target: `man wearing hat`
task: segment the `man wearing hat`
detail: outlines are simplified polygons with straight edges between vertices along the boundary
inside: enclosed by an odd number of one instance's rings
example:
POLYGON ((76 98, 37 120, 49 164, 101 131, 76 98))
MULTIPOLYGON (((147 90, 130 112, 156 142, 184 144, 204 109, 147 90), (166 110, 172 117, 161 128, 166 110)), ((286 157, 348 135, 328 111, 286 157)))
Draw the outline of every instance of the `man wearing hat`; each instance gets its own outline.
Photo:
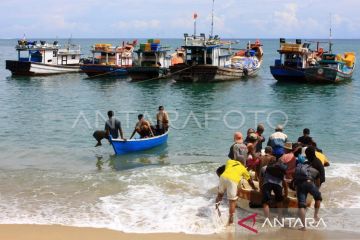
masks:
POLYGON ((248 155, 248 149, 244 142, 242 133, 238 132, 235 132, 234 135, 234 142, 230 148, 228 156, 229 159, 240 161, 244 166, 246 166, 246 162, 248 155))
POLYGON ((270 135, 267 145, 272 147, 274 156, 278 159, 284 154, 284 146, 288 139, 287 135, 283 133, 283 126, 281 125, 277 125, 274 133, 270 135))
POLYGON ((284 153, 280 159, 283 163, 287 165, 287 168, 285 177, 288 179, 293 179, 294 174, 295 172, 296 162, 296 158, 293 151, 293 147, 291 142, 286 142, 284 145, 284 153))

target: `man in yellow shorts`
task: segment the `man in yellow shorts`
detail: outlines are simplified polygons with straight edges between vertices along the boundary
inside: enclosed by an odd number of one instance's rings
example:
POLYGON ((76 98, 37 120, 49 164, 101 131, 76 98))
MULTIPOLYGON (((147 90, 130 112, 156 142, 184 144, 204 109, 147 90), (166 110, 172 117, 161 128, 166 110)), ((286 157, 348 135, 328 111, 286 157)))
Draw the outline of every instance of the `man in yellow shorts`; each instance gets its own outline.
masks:
POLYGON ((254 190, 258 190, 257 189, 254 184, 248 171, 240 161, 234 160, 229 159, 226 164, 224 172, 220 176, 219 184, 218 189, 218 194, 216 200, 216 207, 218 207, 226 190, 227 196, 228 201, 229 199, 229 216, 228 225, 232 224, 234 220, 233 218, 235 211, 236 205, 236 201, 238 198, 237 194, 238 192, 238 185, 242 178, 246 179, 254 190))

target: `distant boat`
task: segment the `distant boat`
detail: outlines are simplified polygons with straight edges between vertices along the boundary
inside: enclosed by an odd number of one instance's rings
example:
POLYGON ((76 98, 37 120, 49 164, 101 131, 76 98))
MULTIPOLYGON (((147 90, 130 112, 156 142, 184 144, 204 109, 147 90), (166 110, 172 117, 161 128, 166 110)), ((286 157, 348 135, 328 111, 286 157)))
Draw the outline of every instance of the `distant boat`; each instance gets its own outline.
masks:
POLYGON ((161 135, 149 138, 135 139, 124 140, 122 139, 114 139, 110 138, 110 141, 116 154, 119 155, 126 154, 132 152, 137 152, 147 150, 161 145, 167 142, 168 136, 168 132, 165 132, 167 133, 161 135))
POLYGON ((240 53, 236 56, 233 54, 231 46, 232 43, 228 41, 222 41, 218 36, 206 38, 204 33, 199 36, 184 34, 184 45, 181 47, 185 49, 185 63, 172 66, 170 66, 170 72, 173 79, 177 81, 204 82, 213 82, 235 80, 250 76, 255 76, 261 66, 262 60, 262 51, 260 42, 258 45, 253 44, 254 49, 249 48, 240 53))
POLYGON ((310 43, 302 43, 300 39, 296 39, 296 43, 287 43, 282 37, 280 40, 280 48, 278 51, 280 54, 280 58, 275 60, 275 64, 272 66, 270 66, 271 73, 275 79, 279 81, 290 82, 306 82, 305 69, 315 65, 321 58, 324 51, 322 48, 317 48, 316 52, 310 49, 310 43))
POLYGON ((36 41, 18 40, 18 44, 15 46, 18 53, 18 60, 6 60, 6 69, 10 70, 13 75, 44 75, 68 73, 80 72, 80 46, 68 43, 62 49, 57 40, 52 43, 48 43, 45 41, 40 41, 40 44, 36 41))
POLYGON ((253 43, 249 42, 247 47, 248 48, 237 51, 231 59, 231 68, 236 69, 242 69, 246 77, 247 76, 255 76, 260 68, 262 63, 263 57, 263 51, 261 41, 257 40, 253 43))
POLYGON ((308 82, 317 83, 336 83, 351 79, 355 68, 356 62, 356 58, 354 52, 346 52, 343 54, 337 54, 339 55, 328 53, 330 54, 323 54, 322 59, 314 66, 305 69, 305 77, 308 82))
POLYGON ((170 64, 170 58, 167 54, 170 49, 166 47, 162 46, 159 39, 148 39, 147 43, 143 44, 140 44, 140 48, 138 50, 134 51, 137 55, 137 64, 132 67, 128 67, 127 71, 132 81, 139 81, 152 79, 156 79, 160 77, 166 76, 168 73, 168 68, 170 64))
POLYGON ((114 47, 110 44, 96 44, 92 47, 91 51, 93 56, 82 65, 81 66, 81 70, 91 77, 110 76, 122 76, 127 75, 127 69, 133 65, 133 52, 137 42, 136 40, 131 43, 125 43, 121 46, 114 47))

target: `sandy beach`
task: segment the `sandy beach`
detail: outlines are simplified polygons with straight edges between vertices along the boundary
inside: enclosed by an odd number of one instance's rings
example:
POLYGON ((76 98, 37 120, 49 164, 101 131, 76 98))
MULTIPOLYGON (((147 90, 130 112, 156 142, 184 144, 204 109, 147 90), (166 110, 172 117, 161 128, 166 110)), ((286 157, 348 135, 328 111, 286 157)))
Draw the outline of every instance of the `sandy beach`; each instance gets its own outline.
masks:
POLYGON ((147 240, 163 239, 182 240, 213 240, 217 239, 221 240, 256 239, 279 240, 292 239, 296 240, 305 239, 307 240, 312 239, 317 240, 338 239, 347 240, 358 239, 360 238, 360 234, 356 233, 337 231, 317 231, 309 230, 305 232, 288 229, 282 229, 278 231, 269 233, 249 234, 237 233, 233 231, 228 231, 228 233, 215 234, 211 235, 194 235, 178 233, 162 233, 142 234, 124 233, 107 229, 78 227, 71 227, 56 225, 29 225, 13 224, 7 225, 0 225, 0 239, 23 240, 77 240, 81 239, 92 240, 112 240, 117 239, 136 240, 140 239, 147 240))

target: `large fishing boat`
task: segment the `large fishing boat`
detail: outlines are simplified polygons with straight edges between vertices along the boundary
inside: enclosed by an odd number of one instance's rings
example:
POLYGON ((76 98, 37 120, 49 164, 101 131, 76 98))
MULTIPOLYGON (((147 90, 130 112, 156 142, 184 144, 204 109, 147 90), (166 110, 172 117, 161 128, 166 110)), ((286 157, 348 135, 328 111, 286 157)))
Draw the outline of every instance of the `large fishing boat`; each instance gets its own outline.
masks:
POLYGON ((276 80, 280 81, 289 82, 293 81, 302 82, 306 82, 305 71, 308 67, 315 66, 318 61, 321 60, 324 50, 317 45, 317 49, 313 52, 310 48, 310 42, 302 43, 300 39, 297 39, 295 43, 287 43, 285 39, 281 37, 280 42, 280 48, 278 51, 280 55, 280 58, 275 60, 275 65, 270 66, 271 73, 276 80))
POLYGON ((168 75, 168 70, 171 60, 167 53, 171 50, 167 47, 161 46, 160 39, 148 39, 147 43, 144 44, 140 44, 140 48, 138 50, 134 51, 137 55, 137 60, 136 58, 137 63, 136 65, 127 69, 127 71, 132 81, 141 81, 145 80, 156 79, 160 77, 168 75))
POLYGON ((317 83, 336 83, 351 79, 354 71, 355 67, 356 60, 355 53, 351 52, 346 52, 343 54, 333 54, 331 53, 323 54, 322 59, 314 66, 308 67, 310 68, 305 69, 305 77, 308 82, 317 83))
POLYGON ((204 33, 199 36, 184 34, 184 46, 181 47, 185 49, 185 62, 181 64, 176 64, 170 67, 171 74, 174 80, 179 81, 204 82, 210 82, 234 80, 241 79, 242 77, 255 76, 261 66, 263 53, 260 42, 249 44, 247 48, 239 51, 234 56, 230 41, 222 41, 218 36, 206 38, 204 33))
POLYGON ((110 44, 105 44, 101 43, 93 45, 91 50, 92 54, 92 58, 82 65, 81 66, 81 70, 85 72, 88 76, 92 77, 109 76, 122 76, 127 75, 127 69, 133 65, 133 52, 137 42, 135 39, 132 43, 124 43, 120 46, 115 47, 110 44))
POLYGON ((15 46, 18 53, 18 60, 6 60, 6 69, 10 70, 13 75, 44 75, 79 72, 80 70, 80 46, 69 43, 63 47, 62 49, 57 40, 52 43, 48 43, 45 41, 40 41, 39 43, 36 41, 18 40, 18 44, 15 46))

